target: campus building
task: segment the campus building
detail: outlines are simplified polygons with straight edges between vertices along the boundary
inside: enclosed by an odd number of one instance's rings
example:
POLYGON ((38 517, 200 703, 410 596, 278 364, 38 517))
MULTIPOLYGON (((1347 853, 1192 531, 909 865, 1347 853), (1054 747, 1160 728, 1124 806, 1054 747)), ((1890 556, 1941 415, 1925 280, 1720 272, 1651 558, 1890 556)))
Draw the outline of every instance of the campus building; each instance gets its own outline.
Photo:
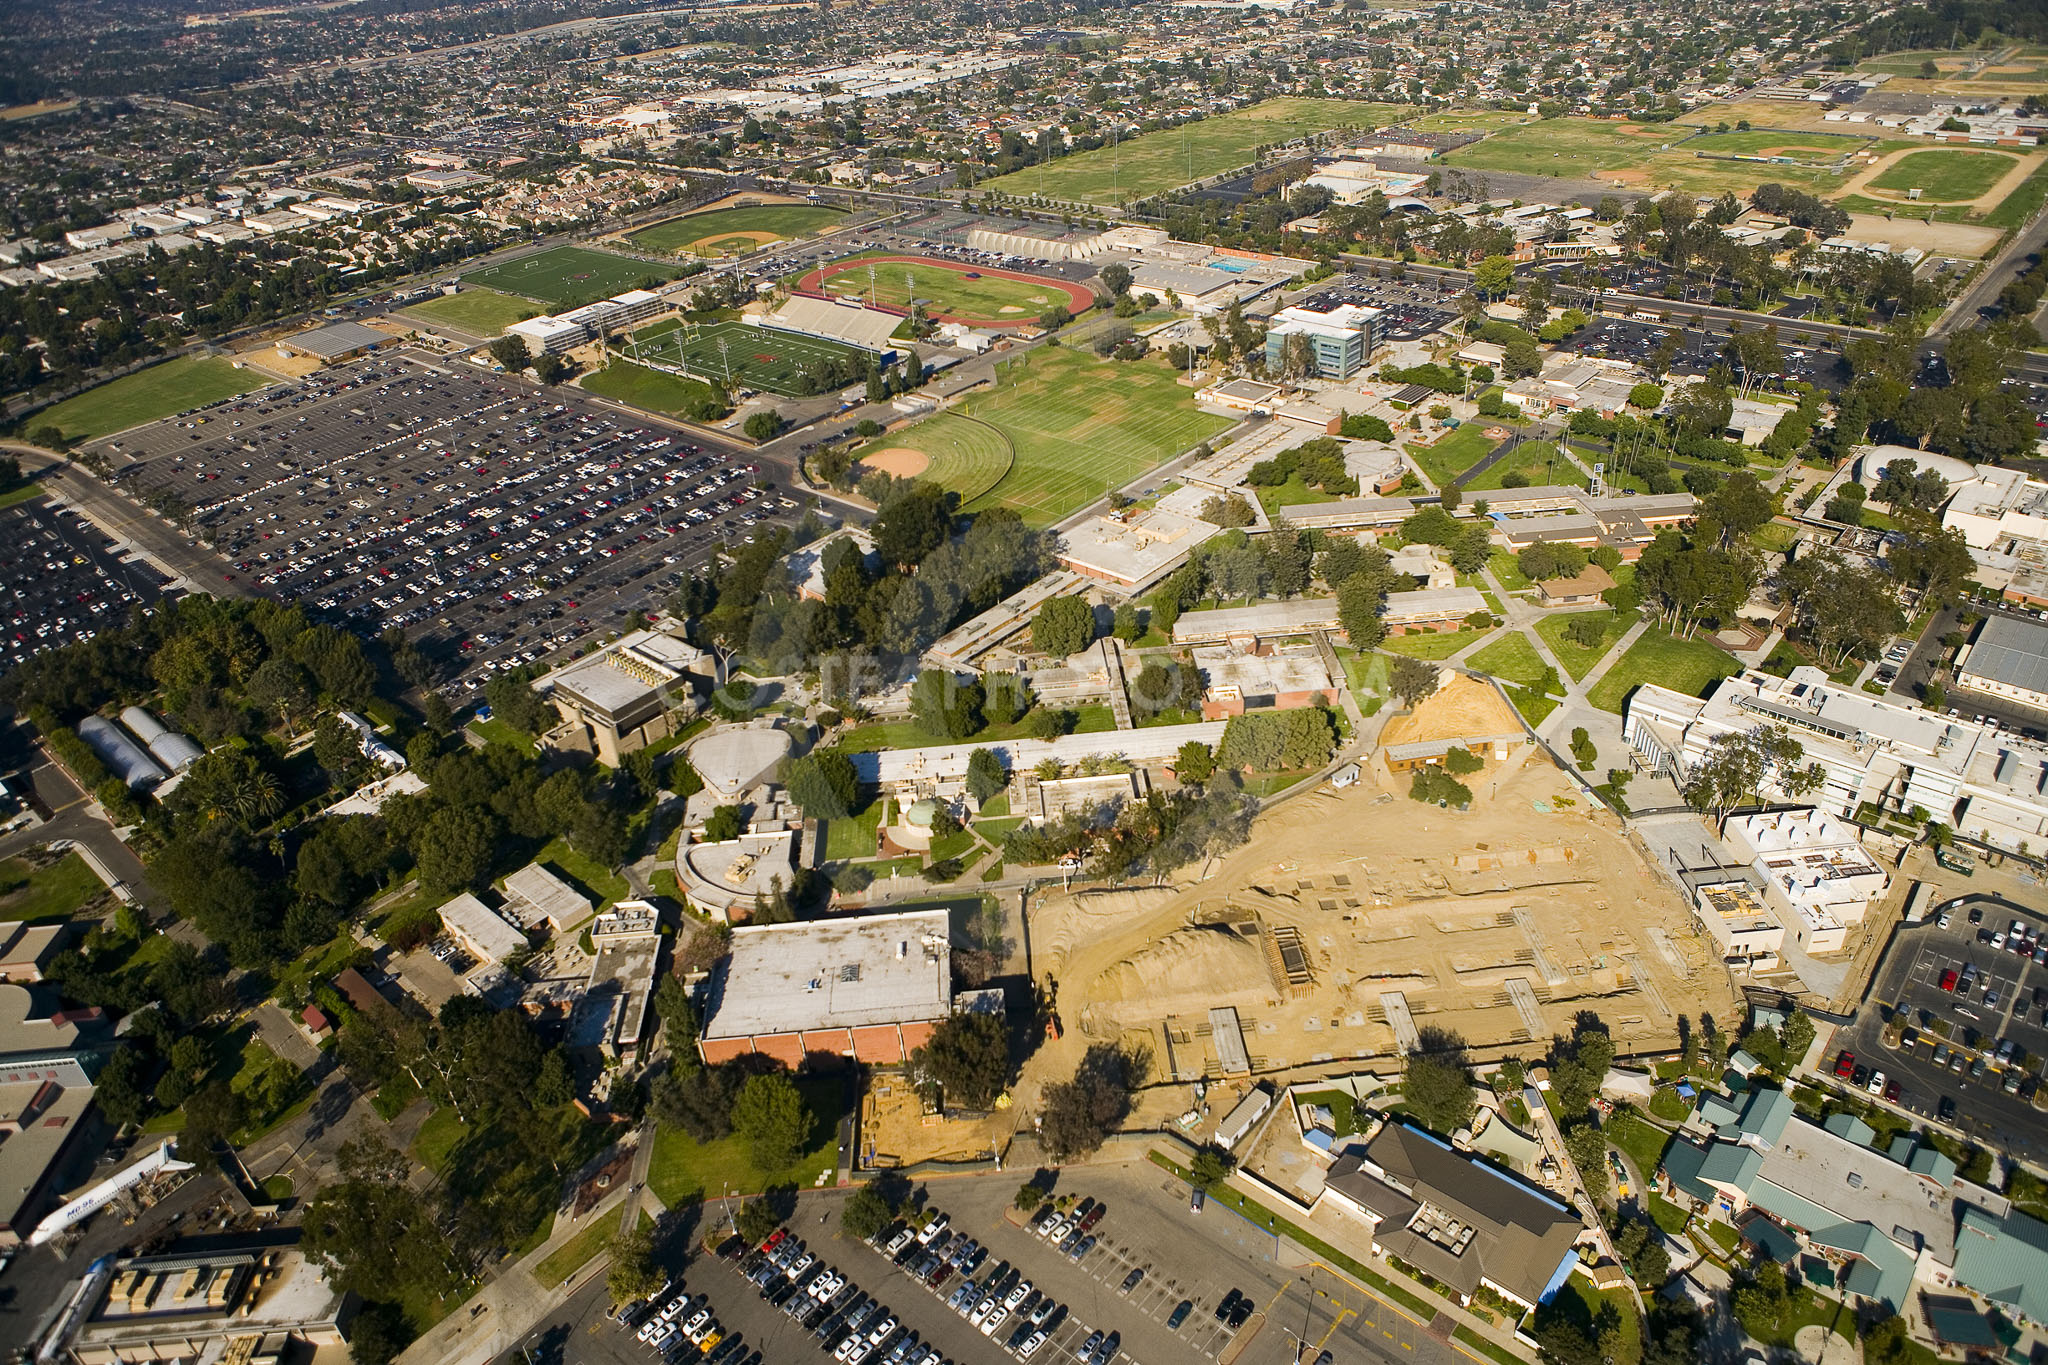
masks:
POLYGON ((735 927, 729 955, 705 984, 698 1047, 704 1062, 714 1064, 752 1053, 774 1057, 794 1068, 810 1053, 827 1053, 881 1066, 901 1062, 953 1011, 949 916, 944 909, 773 925, 735 927))
POLYGON ((323 1348, 341 1348, 359 1303, 353 1294, 333 1288, 321 1267, 292 1244, 206 1250, 202 1252, 142 1257, 107 1257, 94 1262, 67 1293, 67 1302, 37 1358, 46 1361, 67 1359, 77 1365, 128 1365, 132 1362, 205 1361, 228 1365, 274 1365, 323 1348))
POLYGON ((1955 687, 2035 709, 2048 710, 2048 624, 1994 615, 1983 622, 1972 641, 1958 653, 1955 687))
POLYGON ((65 1183, 70 1170, 91 1160, 83 1150, 93 1129, 95 1081, 103 1056, 96 1049, 104 1021, 99 1009, 61 1010, 52 996, 23 985, 0 985, 0 1248, 19 1246, 65 1183))
POLYGON ((1890 878, 1860 843, 1854 827, 1821 811, 1806 808, 1734 817, 1727 822, 1726 836, 1742 857, 1750 859, 1766 901, 1802 950, 1815 955, 1843 951, 1848 927, 1862 923, 1870 904, 1883 896, 1890 878))
POLYGON ((1833 683, 1816 667, 1800 667, 1783 679, 1749 669, 1721 681, 1707 697, 1699 698, 1651 683, 1632 692, 1624 719, 1624 737, 1645 766, 1684 784, 1720 736, 1742 734, 1764 725, 1782 727, 1803 744, 1803 763, 1819 764, 1824 780, 1809 798, 1818 810, 1868 823, 1887 817, 1911 821, 1915 811, 1948 824, 1964 837, 2005 848, 2040 847, 2048 840, 2048 748, 1979 723, 1897 703, 1833 683))
POLYGON ((533 354, 559 354, 585 342, 616 334, 673 306, 661 296, 650 291, 636 289, 559 314, 522 320, 506 328, 505 335, 522 337, 533 354))
POLYGON ((1583 1225, 1576 1212, 1550 1195, 1410 1124, 1390 1121, 1369 1143, 1354 1147, 1330 1166, 1319 1201, 1368 1224, 1374 1251, 1401 1259, 1452 1290, 1463 1304, 1484 1288, 1529 1308, 1548 1301, 1564 1283, 1577 1261, 1575 1246, 1583 1225))
POLYGON ((1381 310, 1348 303, 1324 312, 1297 305, 1276 311, 1266 334, 1265 355, 1268 373, 1281 373, 1287 340, 1298 335, 1307 338, 1315 353, 1315 378, 1346 380, 1368 365, 1376 347, 1376 324, 1381 310))
POLYGON ((695 679, 708 676, 704 652, 675 637, 659 631, 643 630, 629 633, 613 643, 535 680, 535 689, 555 705, 562 722, 544 738, 551 748, 583 748, 608 766, 617 767, 623 755, 667 737, 695 712, 695 679))

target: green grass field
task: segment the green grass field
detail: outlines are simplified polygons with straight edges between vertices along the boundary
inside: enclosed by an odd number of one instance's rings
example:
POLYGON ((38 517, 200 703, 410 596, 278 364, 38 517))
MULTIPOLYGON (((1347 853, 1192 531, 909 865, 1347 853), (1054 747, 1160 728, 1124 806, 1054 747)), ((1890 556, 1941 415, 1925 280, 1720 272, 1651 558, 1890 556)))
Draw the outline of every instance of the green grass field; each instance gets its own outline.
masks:
POLYGON ((1575 680, 1583 679, 1635 621, 1634 614, 1626 616, 1611 610, 1585 613, 1571 613, 1549 616, 1537 621, 1536 630, 1554 655, 1575 680), (1580 646, 1565 633, 1569 622, 1589 616, 1602 620, 1603 631, 1597 643, 1590 647, 1580 646))
POLYGON ((1826 165, 1854 152, 1874 145, 1875 139, 1864 136, 1834 136, 1826 134, 1752 129, 1725 133, 1702 133, 1683 142, 1678 150, 1723 155, 1756 156, 1761 155, 1786 156, 1817 165, 1826 165))
POLYGON ((1921 189, 1921 201, 1960 203, 1972 201, 1987 193, 2016 164, 2013 157, 1996 151, 1956 148, 1917 151, 1899 159, 1869 183, 1869 188, 1903 193, 1915 188, 1921 189))
POLYGON ((633 289, 664 283, 675 277, 675 271, 655 264, 578 246, 556 246, 539 252, 463 272, 463 282, 521 295, 560 308, 571 308, 633 289))
POLYGON ((487 288, 471 287, 454 294, 433 298, 403 310, 403 314, 432 325, 449 327, 477 337, 496 337, 513 323, 535 316, 540 310, 528 300, 487 288))
POLYGON ((1127 140, 1115 146, 1084 151, 986 182, 986 188, 1014 197, 1041 195, 1066 202, 1113 205, 1145 198, 1252 162, 1256 148, 1338 128, 1374 129, 1395 119, 1403 106, 1320 98, 1286 97, 1127 140))
POLYGON ((1521 472, 1531 486, 1551 484, 1585 487, 1589 479, 1566 457, 1560 453, 1555 443, 1542 440, 1524 440, 1506 456, 1480 474, 1459 485, 1471 501, 1474 495, 1503 488, 1502 480, 1511 472, 1521 472))
POLYGON ((698 255, 746 254, 770 243, 807 236, 844 218, 844 212, 836 208, 803 204, 777 204, 718 209, 668 220, 631 234, 629 240, 643 249, 662 252, 690 251, 698 255))
POLYGON ((1427 114, 1407 121, 1401 126, 1423 132, 1484 132, 1534 121, 1525 112, 1518 110, 1467 110, 1427 114))
POLYGON ((581 386, 587 391, 606 396, 639 408, 703 420, 698 414, 709 414, 711 409, 729 412, 729 406, 711 384, 615 359, 611 365, 582 376, 581 386))
POLYGON ((863 255, 832 262, 817 272, 820 290, 836 297, 854 297, 894 307, 908 307, 912 296, 922 301, 928 313, 974 323, 1031 323, 1054 304, 1068 307, 1071 314, 1083 311, 1070 293, 1049 281, 1044 283, 935 264, 921 264, 887 257, 863 255))
MULTIPOLYGON (((1718 149, 1697 139, 1694 126, 1641 124, 1585 118, 1558 118, 1501 129, 1482 141, 1444 154, 1443 162, 1465 170, 1514 172, 1580 179, 1604 178, 1633 186, 1653 185, 1710 194, 1727 190, 1744 193, 1767 179, 1815 191, 1833 188, 1842 177, 1816 166, 1729 162, 1698 157, 1694 151, 1718 149)), ((1720 151, 1825 143, 1825 137, 1787 133, 1772 135, 1746 131, 1717 136, 1736 140, 1718 145, 1720 151)))
POLYGON ((1485 433, 1490 422, 1469 422, 1439 438, 1433 445, 1410 443, 1405 447, 1422 471, 1440 488, 1452 482, 1491 451, 1499 443, 1485 433))
POLYGON ((1620 715, 1629 694, 1638 684, 1654 683, 1695 696, 1704 693, 1711 684, 1740 670, 1735 658, 1705 640, 1675 638, 1661 627, 1653 627, 1638 638, 1587 695, 1598 708, 1620 715))
MULTIPOLYGON (((678 365, 697 375, 722 382, 729 374, 732 384, 787 396, 799 396, 806 392, 803 376, 815 367, 838 358, 858 358, 867 353, 847 344, 727 320, 692 328, 660 327, 634 334, 631 350, 643 358, 678 365)), ((823 388, 813 382, 807 392, 823 392, 823 388)))
POLYGON ((1049 525, 1158 464, 1231 426, 1233 421, 1199 412, 1164 361, 1106 362, 1070 348, 1035 351, 1001 368, 994 391, 978 393, 955 411, 879 439, 868 449, 909 448, 925 452, 933 461, 924 477, 974 495, 967 511, 1002 505, 1016 509, 1030 525, 1049 525), (970 417, 1000 431, 1015 449, 1014 463, 994 486, 986 484, 993 457, 984 437, 963 431, 970 417))
POLYGON ((1540 684, 1549 669, 1534 647, 1522 633, 1515 632, 1507 634, 1473 654, 1468 661, 1473 668, 1514 683, 1530 687, 1540 684))
POLYGON ((1423 632, 1389 636, 1379 647, 1386 652, 1434 662, 1443 660, 1474 643, 1484 635, 1484 631, 1462 628, 1454 632, 1423 632))
POLYGON ((930 462, 926 474, 960 495, 963 506, 988 494, 1010 474, 1016 459, 1012 436, 997 427, 962 412, 948 412, 917 426, 911 439, 900 443, 878 442, 871 450, 898 445, 924 452, 930 462))
POLYGON ((77 853, 72 852, 45 868, 33 871, 21 858, 0 859, 0 920, 29 922, 66 919, 105 889, 103 884, 77 853))
POLYGON ((103 436, 278 382, 255 369, 239 368, 228 358, 184 356, 103 384, 37 413, 26 424, 32 428, 53 423, 72 441, 103 436))
POLYGON ((1984 225, 2001 228, 2016 228, 2028 221, 2048 197, 2048 166, 2033 173, 1983 218, 1984 225))
POLYGON ((757 1169, 741 1139, 732 1137, 700 1144, 680 1129, 662 1126, 656 1134, 646 1185, 670 1208, 719 1196, 724 1190, 749 1195, 780 1186, 793 1186, 800 1190, 810 1188, 820 1172, 832 1169, 836 1161, 836 1128, 843 1101, 843 1083, 837 1078, 801 1078, 796 1082, 811 1111, 813 1123, 803 1143, 805 1154, 786 1170, 767 1172, 757 1169))

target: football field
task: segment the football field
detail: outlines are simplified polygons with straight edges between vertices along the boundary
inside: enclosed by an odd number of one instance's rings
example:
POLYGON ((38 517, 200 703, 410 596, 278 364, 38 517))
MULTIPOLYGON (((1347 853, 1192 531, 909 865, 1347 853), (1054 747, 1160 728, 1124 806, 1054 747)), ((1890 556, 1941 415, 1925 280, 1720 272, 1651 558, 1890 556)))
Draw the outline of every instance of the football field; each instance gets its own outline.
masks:
POLYGON ((1129 362, 1101 361, 1076 349, 1036 350, 1000 368, 994 389, 971 397, 957 409, 877 439, 870 450, 920 451, 931 462, 922 476, 960 493, 966 511, 1008 506, 1032 526, 1048 526, 1200 442, 1234 425, 1232 419, 1201 413, 1170 367, 1156 359, 1129 362))
POLYGON ((835 362, 859 364, 869 353, 847 344, 729 320, 700 326, 664 322, 635 333, 625 349, 628 356, 659 364, 676 365, 701 378, 788 396, 809 396, 831 385, 805 382, 805 376, 831 367, 835 362))
POLYGON ((688 250, 699 256, 742 255, 776 242, 804 237, 840 221, 846 216, 841 209, 805 204, 775 204, 716 209, 662 222, 630 235, 631 242, 647 250, 666 252, 688 250))
POLYGON ((870 255, 834 262, 802 277, 799 288, 842 298, 856 297, 880 305, 907 309, 912 298, 921 300, 928 316, 941 321, 954 321, 979 326, 1013 326, 1033 323, 1053 305, 1064 305, 1074 317, 1094 306, 1094 295, 1087 287, 1028 273, 913 256, 870 255))
POLYGON ((633 288, 656 287, 675 277, 677 271, 656 264, 577 246, 556 246, 539 252, 464 271, 460 278, 465 282, 524 296, 561 309, 571 308, 625 292, 633 288))

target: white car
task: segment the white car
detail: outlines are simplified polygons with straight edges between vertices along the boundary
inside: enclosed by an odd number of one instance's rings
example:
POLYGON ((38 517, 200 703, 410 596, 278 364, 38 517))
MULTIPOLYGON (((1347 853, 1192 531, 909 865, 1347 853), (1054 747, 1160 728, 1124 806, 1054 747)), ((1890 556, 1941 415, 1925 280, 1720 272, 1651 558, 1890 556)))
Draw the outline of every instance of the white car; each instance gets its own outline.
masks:
POLYGON ((848 1361, 857 1347, 865 1346, 865 1339, 857 1335, 846 1337, 837 1348, 834 1353, 835 1360, 842 1362, 848 1361))
POLYGON ((1886 1073, 1880 1070, 1872 1073, 1865 1088, 1869 1094, 1881 1096, 1884 1091, 1887 1079, 1886 1073))
POLYGON ((1016 1309, 1035 1288, 1029 1280, 1020 1280, 1018 1284, 1006 1295, 1003 1301, 1003 1306, 1008 1309, 1016 1309))
POLYGON ((949 1217, 941 1212, 922 1231, 917 1234, 917 1239, 920 1245, 929 1246, 949 1225, 949 1217))
POLYGON ((870 1348, 877 1346, 899 1327, 899 1322, 891 1315, 885 1315, 881 1322, 876 1325, 868 1335, 868 1340, 870 1348))
POLYGON ((997 1307, 996 1300, 990 1295, 980 1300, 970 1315, 970 1321, 979 1328, 984 1321, 997 1307))
POLYGON ((1010 1315, 1009 1309, 998 1305, 980 1324, 980 1330, 984 1335, 993 1337, 996 1332, 1010 1315))
POLYGON ((1048 1334, 1042 1330, 1035 1332, 1018 1347, 1017 1354, 1020 1359, 1030 1359, 1044 1344, 1048 1338, 1048 1334))

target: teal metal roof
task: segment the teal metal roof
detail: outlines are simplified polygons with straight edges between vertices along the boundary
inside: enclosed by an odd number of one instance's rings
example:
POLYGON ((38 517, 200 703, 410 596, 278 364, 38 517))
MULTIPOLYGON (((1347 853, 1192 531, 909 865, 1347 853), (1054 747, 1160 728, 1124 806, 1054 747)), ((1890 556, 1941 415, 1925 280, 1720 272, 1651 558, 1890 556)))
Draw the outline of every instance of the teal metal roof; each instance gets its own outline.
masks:
POLYGON ((1703 1201, 1711 1201, 1716 1195, 1716 1190, 1699 1180, 1701 1168, 1707 1157, 1707 1151, 1694 1143, 1681 1138, 1669 1143, 1663 1158, 1663 1170, 1676 1188, 1693 1198, 1703 1201))
POLYGON ((1914 1173, 1928 1177, 1944 1187, 1952 1186, 1957 1174, 1957 1165, 1952 1159, 1932 1146, 1919 1146, 1905 1164, 1914 1173))
POLYGON ((2048 1320, 2048 1223, 2024 1214, 2011 1213, 2001 1220, 1975 1205, 1964 1204, 1956 1244, 1955 1277, 1958 1283, 2037 1321, 2048 1320))
POLYGON ((1855 1115, 1844 1112, 1831 1115, 1824 1121, 1823 1127, 1831 1133, 1862 1146, 1872 1146, 1875 1136, 1874 1130, 1866 1123, 1855 1115))
POLYGON ((1776 1146, 1787 1125, 1795 1115, 1796 1108, 1790 1096, 1780 1089, 1765 1088, 1752 1091, 1740 1122, 1741 1131, 1767 1145, 1776 1146))
POLYGON ((1800 1249, 1796 1238, 1768 1218, 1752 1216, 1740 1229, 1743 1239, 1760 1250, 1767 1259, 1788 1264, 1800 1249))
POLYGON ((1866 1223, 1839 1224, 1809 1237, 1811 1242, 1853 1256, 1842 1279, 1845 1290, 1870 1300, 1885 1303, 1895 1312, 1906 1306, 1913 1282, 1916 1257, 1866 1223))
POLYGON ((1754 1149, 1718 1141, 1710 1147, 1698 1173, 1699 1179, 1710 1184, 1729 1187, 1748 1194, 1762 1164, 1762 1155, 1754 1149))

